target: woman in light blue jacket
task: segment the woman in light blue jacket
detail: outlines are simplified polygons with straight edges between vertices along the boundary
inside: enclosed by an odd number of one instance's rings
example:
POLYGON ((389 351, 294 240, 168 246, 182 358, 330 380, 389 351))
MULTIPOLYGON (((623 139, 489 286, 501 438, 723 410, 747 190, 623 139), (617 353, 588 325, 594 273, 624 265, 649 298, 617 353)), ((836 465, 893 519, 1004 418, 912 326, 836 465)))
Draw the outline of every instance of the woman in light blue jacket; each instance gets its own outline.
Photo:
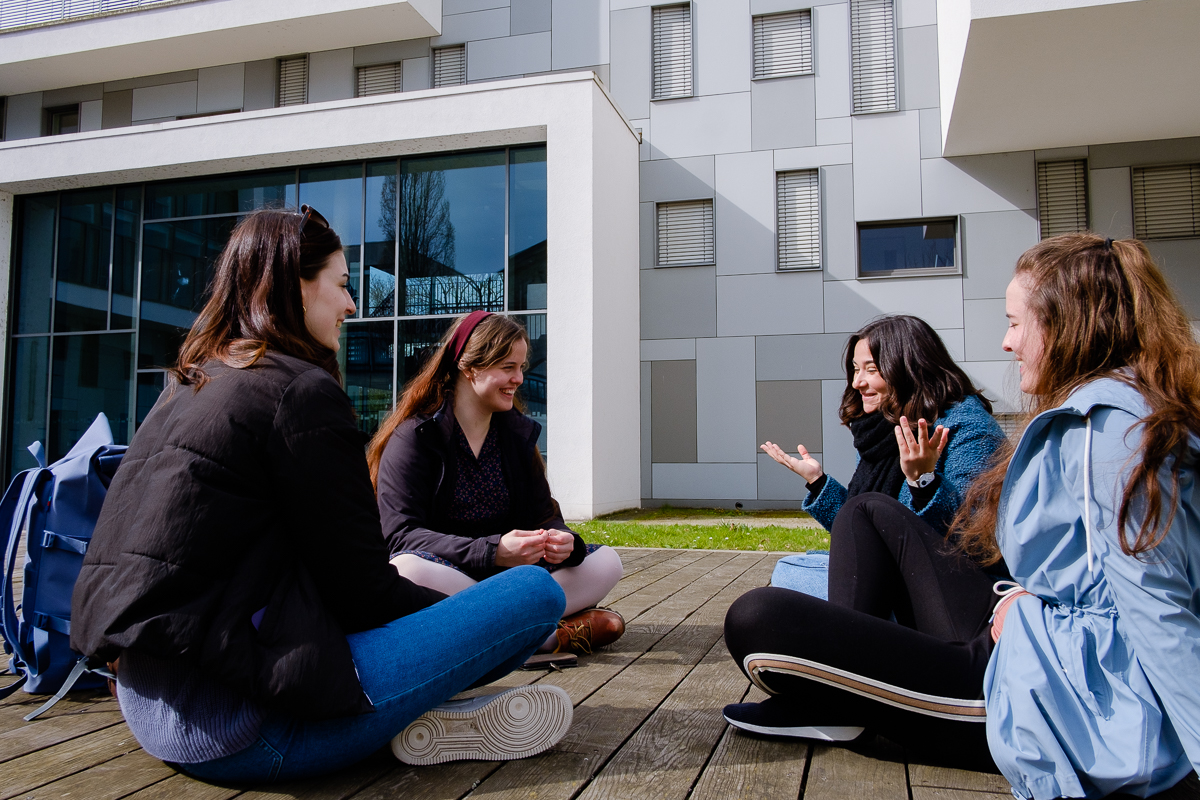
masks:
POLYGON ((1019 798, 1099 797, 1118 792, 1145 798, 1180 784, 1189 793, 1200 791, 1193 769, 1200 767, 1200 484, 1200 351, 1183 310, 1140 242, 1107 240, 1083 233, 1044 240, 1021 257, 1005 301, 1010 328, 1003 343, 1021 365, 1021 389, 1032 396, 1035 415, 1010 456, 979 478, 965 502, 963 545, 982 562, 1003 558, 1017 584, 997 608, 992 633, 997 642, 983 681, 991 754, 1019 798))

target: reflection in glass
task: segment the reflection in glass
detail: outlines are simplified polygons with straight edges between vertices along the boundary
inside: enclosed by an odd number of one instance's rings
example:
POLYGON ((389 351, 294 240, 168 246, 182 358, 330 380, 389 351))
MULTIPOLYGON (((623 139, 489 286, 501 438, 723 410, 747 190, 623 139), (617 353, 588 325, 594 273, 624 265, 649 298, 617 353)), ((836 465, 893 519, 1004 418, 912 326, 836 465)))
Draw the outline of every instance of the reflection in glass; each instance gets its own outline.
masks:
POLYGON ((111 329, 125 329, 133 327, 133 319, 138 241, 141 231, 140 217, 141 191, 140 187, 124 187, 117 190, 116 214, 112 274, 112 302, 111 329))
POLYGON ((158 219, 228 213, 242 213, 265 207, 296 207, 296 171, 289 169, 269 173, 243 174, 226 177, 204 178, 166 183, 146 185, 146 219, 158 219))
POLYGON ((542 425, 538 446, 544 457, 547 452, 547 432, 548 428, 547 411, 547 331, 545 314, 529 314, 527 315, 513 315, 513 319, 524 325, 529 336, 530 346, 528 357, 528 365, 524 375, 524 382, 519 391, 519 396, 525 407, 523 412, 542 425))
POLYGON ((509 309, 517 310, 546 308, 546 261, 547 219, 546 150, 544 146, 510 150, 509 175, 509 309))
POLYGON ((145 368, 172 366, 183 338, 203 304, 213 265, 228 239, 237 217, 148 224, 144 226, 141 312, 138 367, 145 368))
POLYGON ((10 466, 9 480, 18 471, 36 466, 36 461, 26 449, 33 442, 45 442, 49 336, 14 338, 12 352, 9 433, 8 438, 10 450, 8 462, 10 466))
POLYGON ((90 425, 98 413, 105 412, 116 443, 129 443, 129 411, 132 376, 132 333, 62 336, 54 338, 51 374, 51 393, 47 461, 52 462, 62 457, 78 440, 90 425))
POLYGON ((394 335, 394 321, 347 323, 343 325, 338 358, 346 392, 356 413, 359 429, 369 436, 375 432, 391 410, 393 401, 394 335))
POLYGON ((875 274, 885 275, 896 271, 941 269, 952 270, 955 266, 955 223, 952 219, 937 222, 875 225, 860 224, 860 273, 864 275, 875 274))
POLYGON ((362 220, 363 182, 363 167, 362 163, 300 170, 299 203, 311 205, 329 221, 331 227, 340 237, 351 278, 349 288, 356 305, 359 305, 359 280, 360 244, 362 220))
POLYGON ((136 419, 138 427, 142 424, 165 387, 166 373, 161 371, 153 372, 138 372, 137 377, 136 419))
POLYGON ((397 346, 400 358, 397 371, 398 395, 402 392, 407 382, 413 378, 424 364, 426 359, 434 354, 442 337, 454 321, 453 317, 446 317, 439 319, 401 320, 398 324, 397 346))
POLYGON ((69 331, 105 330, 108 326, 110 248, 114 193, 112 189, 79 191, 61 194, 56 279, 54 326, 56 332, 69 331))
POLYGON ((460 314, 479 308, 495 311, 503 310, 503 287, 505 216, 505 152, 492 152, 402 160, 399 190, 400 221, 399 230, 400 271, 403 278, 398 289, 403 315, 460 314))
POLYGON ((19 261, 17 266, 15 295, 17 299, 14 310, 16 317, 15 331, 19 333, 42 333, 50 331, 55 222, 57 207, 57 195, 18 197, 19 220, 17 252, 19 261))
POLYGON ((397 162, 392 160, 367 164, 366 181, 365 246, 363 302, 359 312, 367 317, 390 316, 395 315, 395 262, 397 162))

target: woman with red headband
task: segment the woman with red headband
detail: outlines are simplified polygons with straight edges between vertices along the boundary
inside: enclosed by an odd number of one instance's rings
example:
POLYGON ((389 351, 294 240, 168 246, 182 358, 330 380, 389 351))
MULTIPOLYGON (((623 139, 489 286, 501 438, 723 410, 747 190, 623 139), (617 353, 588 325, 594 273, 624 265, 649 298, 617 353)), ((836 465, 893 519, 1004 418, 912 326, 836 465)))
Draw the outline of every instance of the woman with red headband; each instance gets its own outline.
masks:
POLYGON ((537 443, 541 427, 515 407, 530 344, 526 330, 510 317, 477 310, 455 321, 434 353, 406 387, 396 408, 373 438, 367 455, 393 563, 402 575, 420 585, 452 595, 511 567, 533 563, 549 570, 566 594, 566 616, 542 649, 585 653, 616 640, 624 632, 624 621, 617 612, 595 608, 623 575, 619 555, 609 547, 588 545, 565 525, 557 502, 552 498, 537 443))

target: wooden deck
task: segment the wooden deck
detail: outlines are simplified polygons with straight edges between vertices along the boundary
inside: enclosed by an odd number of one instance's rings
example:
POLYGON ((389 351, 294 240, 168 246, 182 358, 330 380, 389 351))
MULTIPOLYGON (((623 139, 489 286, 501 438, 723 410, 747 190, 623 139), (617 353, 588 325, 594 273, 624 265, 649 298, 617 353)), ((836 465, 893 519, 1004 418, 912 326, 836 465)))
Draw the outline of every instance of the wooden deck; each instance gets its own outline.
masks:
POLYGON ((809 800, 981 800, 1012 797, 1002 776, 911 764, 900 749, 878 740, 848 749, 747 736, 730 730, 720 715, 723 705, 757 695, 725 651, 721 628, 728 604, 749 589, 767 584, 778 554, 622 549, 626 576, 605 601, 627 619, 627 635, 608 649, 580 659, 580 667, 559 673, 517 672, 500 683, 503 687, 544 680, 566 689, 576 706, 572 729, 559 745, 538 757, 504 763, 460 762, 418 769, 397 763, 386 749, 333 776, 247 791, 207 785, 178 774, 140 749, 106 691, 71 696, 34 723, 21 719, 43 699, 20 694, 0 705, 0 800, 155 798, 213 800, 261 798, 455 800, 466 797, 491 800, 587 800, 803 798, 809 800))

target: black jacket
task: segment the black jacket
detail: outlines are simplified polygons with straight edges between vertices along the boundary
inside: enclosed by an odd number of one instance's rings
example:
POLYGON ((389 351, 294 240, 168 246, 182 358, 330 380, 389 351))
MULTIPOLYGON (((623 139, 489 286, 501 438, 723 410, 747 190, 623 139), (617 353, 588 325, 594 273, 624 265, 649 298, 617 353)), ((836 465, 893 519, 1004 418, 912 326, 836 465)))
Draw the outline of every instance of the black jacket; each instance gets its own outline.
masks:
POLYGON ((345 635, 384 624, 437 602, 444 595, 403 580, 389 564, 362 445, 347 396, 333 378, 321 368, 292 357, 270 353, 252 368, 232 369, 213 361, 204 367, 212 379, 199 391, 171 384, 138 430, 108 493, 73 595, 71 644, 77 651, 110 661, 128 647, 162 658, 183 658, 251 698, 299 717, 326 718, 371 710, 357 677, 345 635), (250 617, 266 608, 257 630, 250 617))
MULTIPOLYGON (((455 522, 449 516, 457 474, 453 448, 454 416, 449 401, 435 415, 411 417, 396 428, 382 454, 377 480, 379 510, 391 554, 406 550, 422 550, 444 558, 477 580, 504 570, 495 565, 496 548, 502 535, 512 530, 556 529, 569 531, 552 497, 536 442, 542 426, 514 409, 492 415, 491 424, 497 431, 501 462, 510 499, 510 514, 488 526, 455 522)), ((576 533, 574 551, 560 566, 576 566, 586 557, 586 545, 576 533)))

